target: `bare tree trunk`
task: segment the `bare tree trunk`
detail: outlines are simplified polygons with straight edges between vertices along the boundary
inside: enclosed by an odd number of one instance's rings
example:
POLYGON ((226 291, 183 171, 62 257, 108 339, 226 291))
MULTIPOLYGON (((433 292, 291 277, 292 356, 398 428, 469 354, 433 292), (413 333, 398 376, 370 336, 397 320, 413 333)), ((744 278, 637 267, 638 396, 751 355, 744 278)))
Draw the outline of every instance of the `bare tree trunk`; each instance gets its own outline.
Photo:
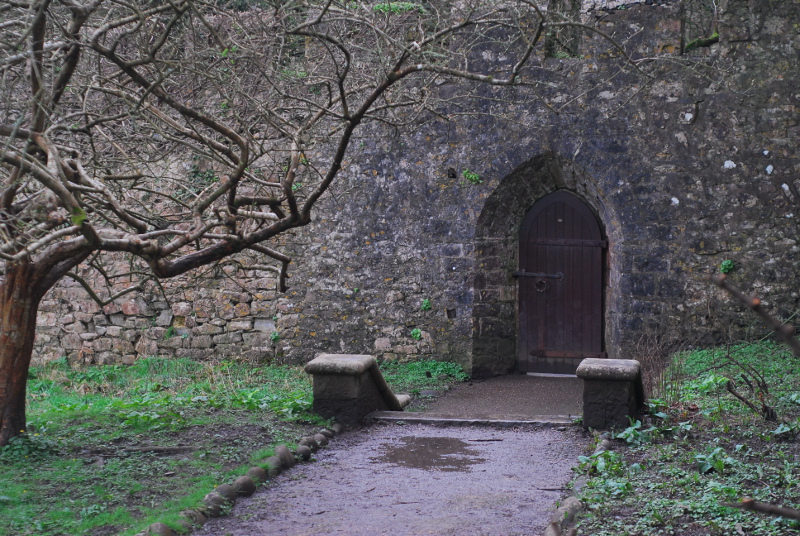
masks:
POLYGON ((36 265, 25 263, 16 263, 8 266, 4 279, 0 285, 0 446, 7 444, 10 439, 20 434, 26 427, 26 417, 25 406, 27 377, 33 349, 38 307, 43 294, 36 283, 36 265))

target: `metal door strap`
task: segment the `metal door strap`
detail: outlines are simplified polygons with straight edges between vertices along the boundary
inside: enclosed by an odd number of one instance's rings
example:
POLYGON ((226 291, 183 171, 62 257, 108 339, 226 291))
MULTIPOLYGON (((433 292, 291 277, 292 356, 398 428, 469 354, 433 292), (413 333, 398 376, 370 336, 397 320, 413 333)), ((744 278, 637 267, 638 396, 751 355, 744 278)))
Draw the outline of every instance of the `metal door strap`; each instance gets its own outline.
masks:
POLYGON ((544 278, 548 278, 560 280, 564 279, 564 273, 560 272, 552 274, 544 273, 538 273, 528 272, 524 270, 519 270, 512 273, 513 277, 527 277, 544 278))

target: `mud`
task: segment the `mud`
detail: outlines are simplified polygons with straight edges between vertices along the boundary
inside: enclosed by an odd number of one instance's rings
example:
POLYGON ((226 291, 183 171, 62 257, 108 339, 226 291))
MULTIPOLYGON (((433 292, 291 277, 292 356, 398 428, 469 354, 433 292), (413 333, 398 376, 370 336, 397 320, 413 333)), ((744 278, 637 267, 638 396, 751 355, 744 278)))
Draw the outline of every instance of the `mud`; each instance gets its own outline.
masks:
POLYGON ((228 517, 212 520, 194 534, 205 536, 321 535, 334 534, 357 536, 391 535, 396 536, 438 535, 502 536, 542 534, 556 501, 567 494, 565 487, 571 475, 571 469, 589 440, 576 428, 560 431, 550 428, 501 429, 464 427, 436 427, 390 423, 374 425, 365 431, 344 433, 315 455, 317 462, 297 466, 248 499, 241 499, 228 517))

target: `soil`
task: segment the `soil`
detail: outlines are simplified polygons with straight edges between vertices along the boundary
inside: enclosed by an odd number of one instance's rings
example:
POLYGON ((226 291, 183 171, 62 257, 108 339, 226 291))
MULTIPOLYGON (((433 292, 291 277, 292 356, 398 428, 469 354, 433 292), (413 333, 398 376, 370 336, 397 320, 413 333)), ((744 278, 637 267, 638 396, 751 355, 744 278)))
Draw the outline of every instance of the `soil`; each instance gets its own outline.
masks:
POLYGON ((316 462, 296 466, 248 499, 240 499, 228 517, 211 520, 194 534, 201 536, 239 536, 337 534, 373 536, 387 533, 396 536, 429 535, 526 535, 542 533, 558 501, 568 494, 566 487, 577 457, 584 452, 589 437, 576 427, 557 429, 546 427, 505 428, 443 427, 387 423, 376 424, 365 430, 343 433, 315 455, 316 462))

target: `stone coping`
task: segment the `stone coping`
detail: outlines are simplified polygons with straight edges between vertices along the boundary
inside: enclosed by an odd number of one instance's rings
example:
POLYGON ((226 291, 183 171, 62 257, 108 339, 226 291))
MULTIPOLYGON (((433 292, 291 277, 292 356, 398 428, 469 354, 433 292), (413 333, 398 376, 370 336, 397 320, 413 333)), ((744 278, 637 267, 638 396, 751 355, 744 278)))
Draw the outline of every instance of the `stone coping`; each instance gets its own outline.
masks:
POLYGON ((375 357, 370 355, 348 354, 321 354, 306 364, 304 368, 306 373, 310 374, 339 375, 359 375, 365 372, 377 364, 375 357))
POLYGON ((576 371, 576 375, 584 380, 635 381, 640 374, 641 367, 639 361, 633 360, 592 358, 585 358, 579 365, 576 371))

